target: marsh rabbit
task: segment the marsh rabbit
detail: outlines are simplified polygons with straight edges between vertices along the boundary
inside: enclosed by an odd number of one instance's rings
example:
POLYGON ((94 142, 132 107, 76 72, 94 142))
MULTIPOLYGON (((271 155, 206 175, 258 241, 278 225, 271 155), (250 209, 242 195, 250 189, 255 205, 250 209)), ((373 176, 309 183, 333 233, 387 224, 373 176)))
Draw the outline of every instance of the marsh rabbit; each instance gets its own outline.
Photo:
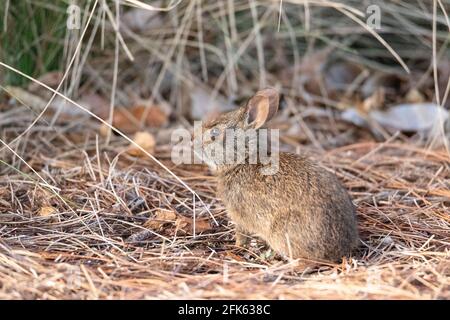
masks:
POLYGON ((245 148, 238 150, 236 141, 251 130, 258 132, 265 123, 273 117, 278 109, 279 99, 278 92, 272 88, 267 88, 257 92, 246 104, 238 109, 222 114, 212 120, 202 124, 201 130, 193 135, 196 140, 200 139, 200 149, 205 161, 218 178, 218 195, 224 203, 230 217, 236 226, 236 246, 242 246, 247 243, 251 234, 256 235, 267 242, 270 247, 285 257, 332 261, 339 261, 345 256, 349 256, 356 247, 359 241, 355 209, 349 195, 336 176, 306 156, 283 152, 279 152, 276 170, 266 170, 269 164, 259 161, 258 148, 251 148, 261 143, 246 137, 245 148), (231 150, 240 161, 225 162, 226 144, 231 142, 233 146, 231 150), (241 132, 232 136, 228 133, 234 131, 241 132), (250 158, 258 160, 251 163, 250 158))

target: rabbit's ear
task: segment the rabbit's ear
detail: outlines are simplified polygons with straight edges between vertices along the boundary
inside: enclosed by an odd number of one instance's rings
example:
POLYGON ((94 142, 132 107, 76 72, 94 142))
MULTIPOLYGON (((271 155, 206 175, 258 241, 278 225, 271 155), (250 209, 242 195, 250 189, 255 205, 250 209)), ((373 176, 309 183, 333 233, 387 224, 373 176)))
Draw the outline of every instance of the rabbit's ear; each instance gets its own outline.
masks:
POLYGON ((256 129, 260 128, 262 125, 273 117, 278 109, 279 99, 278 93, 275 89, 271 88, 267 88, 257 92, 248 102, 245 108, 246 116, 246 125, 252 127, 256 129))

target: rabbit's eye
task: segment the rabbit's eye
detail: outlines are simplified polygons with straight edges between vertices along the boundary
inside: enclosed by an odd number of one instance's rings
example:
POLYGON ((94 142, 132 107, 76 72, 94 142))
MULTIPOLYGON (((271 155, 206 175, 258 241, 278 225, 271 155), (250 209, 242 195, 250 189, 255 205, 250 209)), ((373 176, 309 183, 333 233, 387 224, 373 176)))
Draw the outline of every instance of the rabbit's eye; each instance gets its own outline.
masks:
POLYGON ((212 128, 214 129, 211 129, 210 133, 211 139, 213 142, 220 134, 220 129, 216 128, 212 128))

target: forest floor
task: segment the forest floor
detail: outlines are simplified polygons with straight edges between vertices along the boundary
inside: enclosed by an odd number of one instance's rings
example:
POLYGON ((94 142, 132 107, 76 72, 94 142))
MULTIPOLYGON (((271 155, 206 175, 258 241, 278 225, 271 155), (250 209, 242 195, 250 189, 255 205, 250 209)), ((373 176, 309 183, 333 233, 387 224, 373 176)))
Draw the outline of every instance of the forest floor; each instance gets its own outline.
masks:
MULTIPOLYGON (((310 261, 285 261, 272 253, 259 239, 246 249, 234 246, 234 229, 221 202, 215 195, 216 180, 204 165, 176 166, 170 162, 170 144, 159 137, 153 154, 200 196, 202 203, 178 180, 150 158, 135 156, 127 151, 128 142, 115 135, 107 145, 95 121, 82 117, 68 122, 57 123, 52 127, 35 125, 10 152, 20 154, 1 161, 0 196, 0 299, 174 299, 316 299, 450 299, 450 187, 449 156, 444 149, 431 149, 400 134, 380 143, 349 124, 338 123, 334 136, 351 140, 340 146, 321 148, 319 144, 305 145, 282 131, 282 145, 285 150, 306 153, 336 173, 349 191, 357 207, 361 244, 354 257, 339 264, 321 264, 310 261), (193 209, 196 219, 194 237, 193 230, 193 209)), ((5 134, 23 131, 32 116, 19 107, 5 134)), ((311 132, 315 134, 327 125, 312 124, 311 132)))

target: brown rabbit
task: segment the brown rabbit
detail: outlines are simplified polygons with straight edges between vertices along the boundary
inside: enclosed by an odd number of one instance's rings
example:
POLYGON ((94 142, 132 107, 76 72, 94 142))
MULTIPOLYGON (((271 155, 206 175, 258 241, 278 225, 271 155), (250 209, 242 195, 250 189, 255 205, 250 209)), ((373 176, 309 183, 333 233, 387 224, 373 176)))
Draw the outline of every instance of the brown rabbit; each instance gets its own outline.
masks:
MULTIPOLYGON (((247 243, 249 234, 255 234, 264 240, 277 252, 288 257, 339 261, 344 256, 349 256, 358 243, 358 235, 355 208, 347 192, 338 180, 336 176, 305 156, 280 152, 277 170, 270 175, 261 170, 268 166, 257 159, 256 163, 248 161, 256 150, 249 147, 252 141, 248 139, 244 154, 244 161, 229 163, 217 160, 217 153, 225 153, 225 144, 230 141, 228 132, 232 129, 245 133, 249 130, 257 130, 273 117, 278 108, 279 96, 275 89, 269 88, 258 91, 242 108, 220 115, 214 120, 203 125, 201 129, 201 150, 206 161, 212 168, 218 178, 218 195, 224 202, 231 218, 236 225, 236 245, 240 246, 247 243), (214 149, 216 154, 211 154, 210 149, 214 149)), ((200 132, 196 132, 195 139, 199 138, 200 132)), ((235 145, 233 151, 238 152, 235 145)))

